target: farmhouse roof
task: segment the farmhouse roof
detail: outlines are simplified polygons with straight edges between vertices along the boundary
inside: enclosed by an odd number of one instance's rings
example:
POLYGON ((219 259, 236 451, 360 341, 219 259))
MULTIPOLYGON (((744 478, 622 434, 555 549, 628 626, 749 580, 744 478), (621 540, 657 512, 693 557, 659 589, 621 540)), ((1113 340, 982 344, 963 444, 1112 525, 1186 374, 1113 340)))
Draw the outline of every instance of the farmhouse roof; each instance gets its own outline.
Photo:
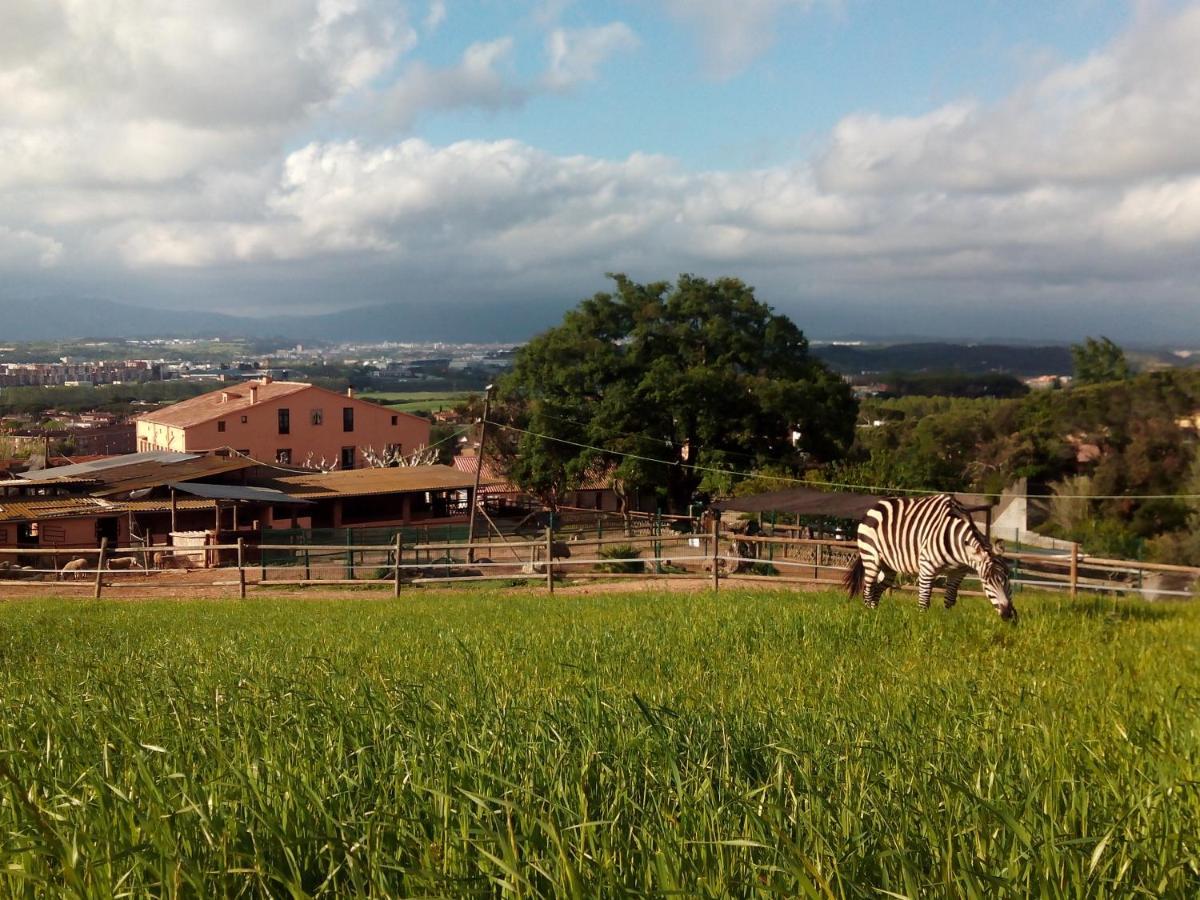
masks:
POLYGON ((263 379, 225 386, 210 392, 138 416, 136 421, 183 428, 190 427, 227 416, 239 414, 253 407, 305 391, 315 391, 346 404, 358 404, 388 410, 391 414, 421 419, 415 415, 305 382, 276 381, 263 379), (251 398, 252 389, 256 400, 251 398))
POLYGON ((288 494, 309 500, 421 491, 466 489, 473 486, 473 474, 463 473, 450 466, 438 465, 404 467, 370 468, 284 476, 272 480, 272 485, 288 494))
POLYGON ((279 399, 312 387, 311 384, 299 382, 270 381, 233 384, 138 416, 137 421, 185 428, 225 416, 239 413, 255 405, 279 399), (252 404, 251 388, 255 389, 256 398, 252 404))

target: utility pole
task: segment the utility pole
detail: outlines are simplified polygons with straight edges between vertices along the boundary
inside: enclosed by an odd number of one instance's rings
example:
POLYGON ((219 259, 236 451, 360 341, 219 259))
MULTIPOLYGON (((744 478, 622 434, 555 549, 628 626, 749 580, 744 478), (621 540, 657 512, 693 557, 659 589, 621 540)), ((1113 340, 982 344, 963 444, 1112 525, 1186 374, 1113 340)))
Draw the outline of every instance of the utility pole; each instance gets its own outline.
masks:
POLYGON ((474 547, 475 527, 477 507, 480 501, 479 496, 481 477, 484 461, 485 442, 491 402, 494 389, 494 384, 488 384, 485 389, 484 403, 476 468, 469 519, 467 560, 469 564, 474 563, 474 547))

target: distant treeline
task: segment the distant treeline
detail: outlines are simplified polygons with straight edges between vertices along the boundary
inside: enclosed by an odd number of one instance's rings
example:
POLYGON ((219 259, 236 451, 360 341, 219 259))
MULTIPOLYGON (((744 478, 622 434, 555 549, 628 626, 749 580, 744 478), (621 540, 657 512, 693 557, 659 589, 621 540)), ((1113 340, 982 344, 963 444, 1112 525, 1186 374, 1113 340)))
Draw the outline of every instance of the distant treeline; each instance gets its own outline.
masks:
POLYGON ((901 372, 938 372, 955 371, 966 374, 980 374, 1002 372, 1022 376, 1049 374, 1070 374, 1073 369, 1071 350, 1066 346, 976 345, 931 342, 887 345, 825 345, 813 347, 811 352, 842 374, 901 372))
POLYGON ((823 473, 830 480, 885 489, 926 489, 998 492, 1020 477, 1028 477, 1031 489, 1065 497, 1083 495, 1121 499, 1051 501, 1047 532, 1084 543, 1086 552, 1108 556, 1146 556, 1167 562, 1200 565, 1200 503, 1190 498, 1200 494, 1200 440, 1194 422, 1200 415, 1200 370, 1175 369, 1142 374, 1133 378, 1060 390, 1037 391, 1011 399, 911 395, 895 399, 873 398, 862 401, 856 442, 847 457, 823 473), (1125 499, 1130 495, 1159 497, 1150 501, 1125 499))
POLYGON ((97 410, 125 413, 134 410, 133 401, 174 402, 196 396, 216 388, 222 383, 214 380, 171 380, 117 385, 86 386, 8 387, 0 388, 0 415, 10 416, 39 414, 50 409, 74 412, 97 410))
POLYGON ((901 397, 909 396, 977 398, 985 397, 1000 398, 1022 397, 1030 391, 1024 383, 1012 375, 999 373, 967 374, 955 372, 905 373, 896 372, 885 376, 882 380, 889 388, 882 396, 901 397))

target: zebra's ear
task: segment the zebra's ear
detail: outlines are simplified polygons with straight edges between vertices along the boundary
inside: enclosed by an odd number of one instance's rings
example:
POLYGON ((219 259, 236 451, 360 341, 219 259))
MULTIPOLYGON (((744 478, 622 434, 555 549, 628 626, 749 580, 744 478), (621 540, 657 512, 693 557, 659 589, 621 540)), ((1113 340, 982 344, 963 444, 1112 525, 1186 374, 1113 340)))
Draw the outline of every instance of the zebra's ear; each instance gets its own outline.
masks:
POLYGON ((994 555, 1003 556, 1006 548, 1003 539, 998 538, 991 542, 994 555))

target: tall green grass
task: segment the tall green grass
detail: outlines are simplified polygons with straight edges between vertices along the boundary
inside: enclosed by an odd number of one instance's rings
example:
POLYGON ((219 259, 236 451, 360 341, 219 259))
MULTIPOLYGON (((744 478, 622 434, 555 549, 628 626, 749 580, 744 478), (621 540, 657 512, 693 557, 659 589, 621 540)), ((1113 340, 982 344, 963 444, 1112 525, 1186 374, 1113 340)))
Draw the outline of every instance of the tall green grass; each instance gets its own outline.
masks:
POLYGON ((640 594, 584 597, 416 594, 398 600, 99 603, 45 600, 0 605, 0 894, 89 896, 664 896, 1196 896, 1200 881, 1200 609, 1021 597, 1022 624, 1007 628, 979 601, 922 615, 901 599, 871 613, 838 596, 724 590, 718 597, 640 594))

